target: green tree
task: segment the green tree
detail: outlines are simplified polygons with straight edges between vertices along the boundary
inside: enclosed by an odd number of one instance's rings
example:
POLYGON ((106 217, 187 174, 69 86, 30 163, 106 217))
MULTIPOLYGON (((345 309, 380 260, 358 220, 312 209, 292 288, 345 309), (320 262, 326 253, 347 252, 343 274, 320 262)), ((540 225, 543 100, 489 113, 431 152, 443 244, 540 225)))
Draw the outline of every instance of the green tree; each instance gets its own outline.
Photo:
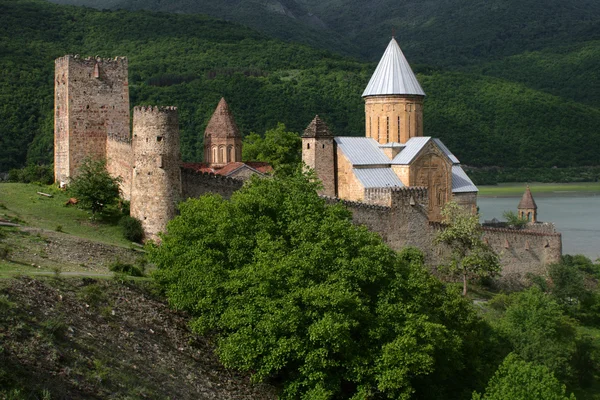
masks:
POLYGON ((119 185, 121 181, 120 177, 113 178, 106 169, 105 161, 88 158, 82 162, 77 173, 70 181, 68 187, 69 193, 79 201, 79 203, 83 208, 91 210, 94 216, 98 213, 102 212, 106 206, 116 204, 121 193, 119 185))
POLYGON ((472 400, 576 400, 574 395, 567 396, 565 385, 562 384, 547 367, 530 362, 523 361, 515 354, 511 353, 505 359, 498 369, 495 375, 490 380, 484 395, 474 392, 472 400))
POLYGON ((432 276, 423 265, 423 255, 414 249, 398 254, 385 245, 379 236, 352 223, 350 213, 340 204, 330 206, 316 194, 317 183, 299 173, 288 176, 276 176, 272 179, 253 179, 227 201, 216 195, 209 195, 180 204, 180 215, 170 222, 159 247, 150 247, 150 259, 159 267, 154 276, 173 306, 189 312, 193 317, 192 328, 197 332, 215 331, 219 334, 218 353, 225 366, 252 371, 256 381, 274 378, 283 383, 285 398, 318 399, 384 397, 407 399, 417 390, 426 398, 458 398, 449 383, 460 381, 471 392, 477 368, 469 368, 481 347, 482 323, 467 300, 432 276))
POLYGON ((514 352, 526 361, 545 365, 557 376, 562 379, 568 379, 576 375, 572 365, 573 357, 576 353, 577 349, 575 325, 572 320, 563 314, 561 307, 550 295, 543 293, 537 286, 511 296, 509 305, 506 310, 504 317, 498 322, 498 327, 503 336, 511 343, 514 352))
POLYGON ((283 123, 278 123, 277 127, 266 131, 264 138, 254 132, 245 137, 243 147, 243 159, 246 161, 264 161, 269 162, 278 173, 290 174, 294 172, 301 163, 301 138, 297 133, 288 131, 283 123))
POLYGON ((503 216, 506 220, 508 225, 519 229, 527 225, 528 221, 527 219, 523 217, 519 217, 515 212, 511 211, 504 211, 503 216))
POLYGON ((463 285, 463 295, 467 295, 467 281, 474 277, 485 277, 494 276, 500 272, 499 256, 483 240, 478 215, 473 213, 453 202, 448 202, 442 211, 443 221, 446 225, 436 236, 435 243, 449 245, 451 252, 450 263, 442 268, 453 274, 457 274, 462 277, 463 285))

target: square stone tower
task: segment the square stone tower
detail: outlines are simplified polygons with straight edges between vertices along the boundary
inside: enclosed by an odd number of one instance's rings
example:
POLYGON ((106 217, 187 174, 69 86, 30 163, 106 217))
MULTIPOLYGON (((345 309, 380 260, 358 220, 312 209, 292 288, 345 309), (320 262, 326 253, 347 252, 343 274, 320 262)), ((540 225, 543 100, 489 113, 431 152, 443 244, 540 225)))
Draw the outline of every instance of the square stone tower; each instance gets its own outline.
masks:
POLYGON ((111 137, 126 141, 130 139, 130 123, 128 77, 128 63, 126 58, 120 57, 113 59, 88 58, 83 59, 76 56, 68 55, 55 60, 55 118, 54 155, 55 181, 59 183, 67 183, 70 177, 74 175, 84 159, 88 157, 107 160, 107 138, 111 137))

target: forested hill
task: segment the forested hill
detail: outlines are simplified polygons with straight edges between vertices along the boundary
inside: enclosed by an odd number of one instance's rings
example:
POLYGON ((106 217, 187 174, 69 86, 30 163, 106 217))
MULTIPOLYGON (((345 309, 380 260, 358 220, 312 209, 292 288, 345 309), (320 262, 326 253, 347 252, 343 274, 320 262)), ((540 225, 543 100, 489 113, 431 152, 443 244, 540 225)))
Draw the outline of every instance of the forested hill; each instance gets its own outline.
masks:
MULTIPOLYGON (((30 162, 51 162, 53 139, 53 93, 54 59, 66 54, 97 55, 105 57, 125 56, 129 58, 131 104, 175 105, 179 107, 183 154, 185 161, 201 160, 202 154, 202 131, 221 96, 227 99, 243 133, 262 132, 283 121, 290 130, 300 132, 318 112, 336 135, 364 135, 364 111, 361 96, 376 63, 363 63, 332 53, 274 39, 242 26, 199 15, 97 10, 56 5, 40 0, 3 0, 0 5, 0 172, 30 162)), ((426 92, 425 134, 441 138, 466 165, 545 166, 597 165, 600 152, 600 110, 595 106, 583 104, 531 88, 524 84, 468 72, 420 66, 412 62, 426 92)), ((389 40, 385 37, 372 43, 373 50, 382 54, 389 40)), ((514 59, 515 65, 527 63, 522 59, 514 59)))
POLYGON ((593 0, 496 0, 382 0, 374 1, 352 0, 65 0, 49 0, 57 3, 85 5, 100 8, 142 9, 178 13, 203 13, 241 23, 278 38, 299 42, 376 62, 382 52, 376 44, 389 37, 394 29, 402 47, 411 62, 505 78, 556 95, 600 107, 600 2, 593 0))

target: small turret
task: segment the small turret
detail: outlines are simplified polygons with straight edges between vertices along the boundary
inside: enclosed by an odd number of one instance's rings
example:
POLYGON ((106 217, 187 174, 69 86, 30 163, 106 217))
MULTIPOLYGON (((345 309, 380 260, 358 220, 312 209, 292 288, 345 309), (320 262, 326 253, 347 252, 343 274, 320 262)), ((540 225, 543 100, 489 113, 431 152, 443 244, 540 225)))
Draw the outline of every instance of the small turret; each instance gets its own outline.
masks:
POLYGON ((204 136, 204 160, 213 168, 220 168, 231 162, 242 162, 242 137, 228 105, 224 98, 221 98, 206 128, 204 136))
POLYGON ((527 186, 526 190, 523 195, 519 203, 518 208, 518 215, 520 218, 524 218, 528 221, 533 223, 537 222, 537 206, 533 197, 530 190, 529 186, 527 186))
POLYGON ((157 233, 165 231, 168 221, 175 217, 177 203, 181 197, 181 166, 180 143, 177 108, 173 107, 135 107, 133 119, 133 136, 132 143, 134 163, 134 168, 132 182, 131 215, 141 221, 146 237, 152 239, 157 239, 157 233))
POLYGON ((322 181, 323 187, 320 194, 332 197, 336 197, 337 193, 335 171, 335 155, 336 149, 333 135, 329 130, 326 124, 317 115, 308 126, 305 130, 302 136, 302 158, 304 163, 309 167, 315 171, 318 177, 322 181))

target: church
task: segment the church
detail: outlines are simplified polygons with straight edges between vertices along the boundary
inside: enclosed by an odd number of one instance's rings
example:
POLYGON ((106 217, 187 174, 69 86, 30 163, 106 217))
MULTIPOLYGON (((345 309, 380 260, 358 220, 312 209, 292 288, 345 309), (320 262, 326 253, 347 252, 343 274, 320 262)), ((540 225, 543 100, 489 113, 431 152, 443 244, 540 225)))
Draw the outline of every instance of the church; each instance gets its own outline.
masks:
POLYGON ((428 193, 427 213, 430 221, 441 221, 441 210, 447 202, 453 201, 476 212, 478 190, 462 168, 459 161, 439 139, 423 136, 423 103, 425 94, 396 40, 392 38, 367 86, 362 95, 365 101, 365 137, 333 136, 323 121, 317 115, 302 135, 302 157, 305 164, 314 170, 323 184, 322 195, 350 201, 387 205, 388 199, 381 195, 397 188, 418 187, 426 188, 428 193), (380 193, 375 198, 372 193, 380 193))

